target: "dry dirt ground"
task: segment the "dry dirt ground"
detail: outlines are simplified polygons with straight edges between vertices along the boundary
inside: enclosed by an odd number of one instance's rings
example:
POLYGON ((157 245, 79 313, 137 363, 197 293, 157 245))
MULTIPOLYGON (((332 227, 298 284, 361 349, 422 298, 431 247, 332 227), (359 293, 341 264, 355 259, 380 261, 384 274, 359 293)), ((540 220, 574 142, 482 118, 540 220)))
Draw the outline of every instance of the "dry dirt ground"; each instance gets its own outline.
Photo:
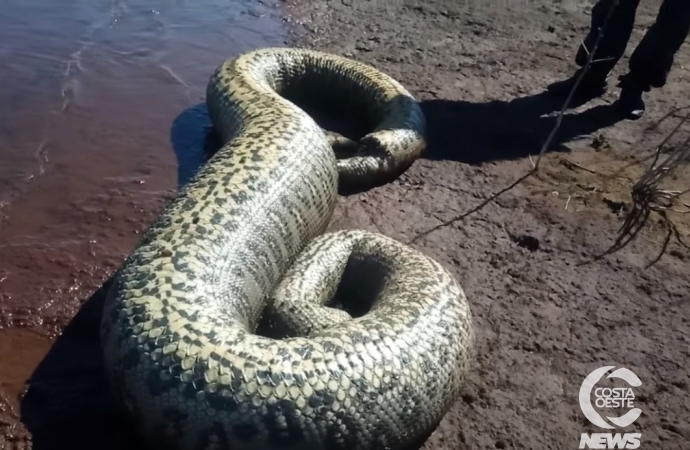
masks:
MULTIPOLYGON (((424 449, 577 449, 581 433, 603 432, 587 422, 578 405, 578 391, 587 373, 604 365, 625 366, 637 374, 643 383, 634 393, 642 415, 627 431, 642 433, 640 449, 690 448, 690 336, 689 251, 673 240, 656 265, 646 267, 660 252, 665 237, 657 216, 631 245, 610 257, 581 265, 612 244, 629 204, 629 189, 646 165, 633 163, 647 155, 675 123, 665 122, 658 129, 645 131, 653 122, 688 99, 690 45, 681 50, 667 86, 647 95, 648 115, 638 122, 618 121, 609 107, 618 92, 615 87, 602 99, 570 111, 542 163, 540 174, 522 183, 476 213, 420 237, 413 245, 448 267, 464 287, 474 314, 479 340, 477 363, 464 394, 425 445, 424 449)), ((562 106, 541 94, 549 83, 571 74, 576 46, 586 32, 589 19, 587 3, 536 1, 471 2, 452 0, 287 0, 275 6, 294 27, 292 43, 350 56, 378 67, 398 79, 421 101, 430 126, 428 153, 397 181, 341 200, 331 228, 367 228, 406 241, 461 214, 527 171, 555 122, 554 112, 562 106)), ((30 430, 36 448, 134 448, 122 420, 111 411, 100 378, 78 385, 87 373, 98 373, 97 324, 99 291, 82 309, 35 372, 33 382, 21 405, 22 425, 3 418, 6 432, 0 447, 29 443, 23 426, 30 430), (55 400, 68 398, 72 412, 55 400)), ((653 21, 658 2, 642 2, 632 43, 638 42, 644 29, 653 21)), ((674 216, 681 234, 688 237, 688 222, 674 216)), ((682 188, 688 173, 682 170, 672 182, 682 188)), ((626 58, 619 64, 616 75, 626 70, 626 58)))
MULTIPOLYGON (((477 213, 418 239, 415 245, 450 268, 464 286, 475 315, 480 338, 478 366, 462 401, 458 402, 426 444, 425 449, 558 449, 578 447, 581 432, 600 432, 585 419, 578 405, 578 390, 588 372, 605 365, 625 366, 643 380, 636 401, 643 414, 627 431, 642 433, 640 449, 690 448, 690 328, 689 251, 674 243, 655 266, 645 268, 659 253, 664 235, 657 222, 628 248, 601 261, 578 265, 612 245, 630 199, 630 188, 647 164, 629 166, 651 152, 675 122, 644 132, 656 120, 688 100, 690 45, 680 51, 667 87, 647 95, 648 115, 638 122, 618 122, 610 108, 618 93, 613 81, 608 96, 570 112, 544 160, 540 175, 523 183, 477 213)), ((468 210, 489 194, 511 183, 530 168, 529 154, 536 156, 556 121, 552 112, 561 108, 542 94, 548 84, 573 73, 575 48, 586 33, 590 20, 588 2, 431 0, 423 2, 398 0, 358 1, 289 0, 292 19, 300 26, 296 41, 314 48, 346 55, 374 65, 397 78, 421 100, 430 127, 430 144, 426 156, 395 183, 343 200, 332 227, 356 227, 379 231, 405 241, 468 210)), ((642 2, 628 56, 655 17, 659 2, 642 2)), ((627 58, 621 61, 613 78, 627 70, 627 58)), ((678 183, 688 179, 687 173, 678 172, 678 183)))

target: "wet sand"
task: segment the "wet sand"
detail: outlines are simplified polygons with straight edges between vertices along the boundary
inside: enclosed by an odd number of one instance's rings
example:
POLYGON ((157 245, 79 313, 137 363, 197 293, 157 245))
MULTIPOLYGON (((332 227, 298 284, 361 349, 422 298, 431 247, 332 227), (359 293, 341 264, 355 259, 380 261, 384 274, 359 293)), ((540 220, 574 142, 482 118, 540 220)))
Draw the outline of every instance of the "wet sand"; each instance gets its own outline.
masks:
MULTIPOLYGON (((108 395, 100 364, 98 321, 105 283, 165 202, 200 164, 208 122, 202 103, 206 80, 222 59, 250 48, 288 42, 342 54, 373 64, 397 78, 421 100, 430 125, 429 147, 425 156, 395 183, 341 199, 331 228, 364 228, 405 241, 468 209, 525 172, 554 123, 553 111, 560 108, 541 93, 548 83, 571 73, 573 52, 588 23, 587 9, 572 2, 516 2, 516 8, 474 7, 451 0, 368 2, 293 0, 279 3, 283 10, 243 3, 227 6, 212 2, 147 2, 137 7, 123 1, 72 4, 11 0, 0 16, 0 293, 0 448, 71 449, 136 449, 140 444, 108 395)), ((577 448, 580 433, 601 431, 587 423, 577 405, 577 390, 588 372, 607 363, 628 367, 640 376, 644 385, 636 392, 643 414, 631 431, 642 431, 642 449, 690 448, 690 380, 686 369, 690 362, 689 251, 674 242, 655 267, 644 268, 659 253, 664 231, 655 221, 629 249, 585 267, 577 263, 610 245, 620 224, 630 185, 641 173, 641 166, 621 167, 648 151, 674 123, 648 133, 644 129, 690 96, 690 46, 681 50, 667 88, 648 95, 648 115, 638 123, 612 119, 609 105, 618 90, 569 114, 543 165, 541 173, 476 214, 432 233, 413 244, 451 269, 466 290, 475 314, 480 337, 479 363, 466 392, 425 445, 426 449, 577 448)), ((654 5, 642 7, 633 43, 654 18, 654 5)), ((690 173, 684 169, 671 187, 680 189, 690 173)), ((688 236, 688 219, 677 218, 681 233, 688 236)))
POLYGON ((209 123, 203 103, 209 74, 225 59, 254 47, 283 44, 286 29, 275 12, 254 2, 122 1, 71 2, 58 1, 16 0, 3 3, 0 18, 0 195, 0 448, 7 448, 9 436, 18 435, 16 445, 30 442, 20 421, 19 396, 27 380, 50 348, 58 332, 69 323, 84 302, 114 271, 170 195, 192 175, 203 159, 203 145, 209 123))

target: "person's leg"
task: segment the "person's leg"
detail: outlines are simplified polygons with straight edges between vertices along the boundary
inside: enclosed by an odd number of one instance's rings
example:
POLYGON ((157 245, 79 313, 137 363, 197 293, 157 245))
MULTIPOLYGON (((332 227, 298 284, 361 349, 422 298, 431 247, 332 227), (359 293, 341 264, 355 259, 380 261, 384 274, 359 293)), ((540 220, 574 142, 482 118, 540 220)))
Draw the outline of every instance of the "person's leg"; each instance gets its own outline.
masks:
POLYGON ((614 7, 614 0, 601 0, 592 8, 590 30, 580 46, 576 55, 575 61, 580 67, 576 73, 568 79, 553 84, 547 89, 553 94, 567 96, 583 70, 600 32, 603 33, 600 40, 588 71, 584 76, 575 95, 578 99, 586 101, 604 94, 607 89, 607 80, 610 73, 624 53, 634 25, 635 16, 639 0, 619 0, 618 5, 614 7), (611 13, 607 23, 607 16, 611 13), (606 22, 606 28, 602 29, 606 22))
POLYGON ((645 35, 633 53, 629 61, 629 72, 621 80, 619 85, 622 89, 617 105, 620 111, 629 118, 634 119, 641 117, 644 113, 645 107, 642 95, 653 87, 660 88, 665 85, 676 54, 687 37, 690 31, 690 0, 664 0, 661 6, 655 22, 645 35))

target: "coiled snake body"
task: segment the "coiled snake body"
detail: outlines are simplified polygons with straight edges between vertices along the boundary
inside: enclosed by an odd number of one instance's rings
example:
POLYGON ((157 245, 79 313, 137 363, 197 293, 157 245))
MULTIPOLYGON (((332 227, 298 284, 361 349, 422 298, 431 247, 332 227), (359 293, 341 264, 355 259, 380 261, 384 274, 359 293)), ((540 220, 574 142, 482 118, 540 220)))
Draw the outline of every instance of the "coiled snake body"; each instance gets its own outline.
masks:
POLYGON ((207 103, 212 122, 225 143, 159 216, 118 272, 106 300, 102 325, 102 342, 107 372, 114 388, 150 442, 181 449, 396 449, 410 444, 435 427, 457 396, 473 352, 474 335, 469 308, 462 289, 441 265, 413 249, 377 233, 349 230, 324 234, 336 202, 338 183, 367 184, 397 176, 418 157, 424 145, 424 118, 416 101, 400 84, 371 67, 345 58, 303 49, 270 48, 251 52, 223 63, 213 75, 207 88, 207 103), (357 109, 374 131, 359 140, 360 154, 337 160, 326 134, 296 102, 312 95, 330 99, 334 108, 349 107, 357 109), (256 332, 259 323, 267 324, 265 333, 256 332))

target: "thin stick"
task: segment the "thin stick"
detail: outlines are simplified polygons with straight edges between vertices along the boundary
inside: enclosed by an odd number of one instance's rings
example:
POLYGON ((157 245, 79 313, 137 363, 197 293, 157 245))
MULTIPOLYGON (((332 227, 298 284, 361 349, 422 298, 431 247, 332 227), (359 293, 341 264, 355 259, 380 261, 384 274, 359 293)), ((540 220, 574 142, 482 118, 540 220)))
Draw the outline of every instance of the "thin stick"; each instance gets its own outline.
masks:
POLYGON ((673 109, 668 113, 659 119, 655 122, 649 125, 645 130, 645 131, 649 131, 654 129, 656 128, 664 121, 668 118, 675 115, 678 112, 682 110, 690 108, 690 104, 685 106, 679 107, 673 109))
POLYGON ((441 228, 452 224, 478 211, 494 200, 502 194, 512 189, 534 173, 536 169, 532 169, 508 186, 488 197, 475 207, 452 219, 444 222, 425 231, 416 235, 409 243, 411 244, 416 242, 421 238, 441 228))
POLYGON ((667 228, 667 233, 665 237, 663 242, 662 247, 659 253, 650 263, 645 266, 645 270, 651 267, 661 260, 667 249, 671 239, 673 235, 673 226, 670 222, 666 222, 667 228))
MULTIPOLYGON (((604 30, 613 12, 618 5, 619 0, 613 1, 602 26, 598 29, 598 34, 592 49, 588 54, 587 60, 573 87, 571 89, 558 115, 556 123, 541 149, 535 165, 535 170, 537 170, 540 162, 546 150, 552 143, 556 134, 560 129, 564 116, 571 102, 574 95, 589 69, 594 62, 593 58, 599 46, 601 40, 604 34, 604 30)), ((582 46, 586 48, 582 40, 582 46)))
POLYGON ((682 119, 676 126, 664 139, 657 147, 655 154, 654 159, 650 167, 651 168, 655 167, 656 163, 657 163, 662 150, 667 142, 674 136, 677 131, 690 117, 690 113, 683 117, 682 119))
POLYGON ((563 165, 569 168, 575 168, 594 174, 600 175, 600 173, 591 169, 585 167, 577 163, 571 161, 567 159, 563 159, 561 162, 563 165))

